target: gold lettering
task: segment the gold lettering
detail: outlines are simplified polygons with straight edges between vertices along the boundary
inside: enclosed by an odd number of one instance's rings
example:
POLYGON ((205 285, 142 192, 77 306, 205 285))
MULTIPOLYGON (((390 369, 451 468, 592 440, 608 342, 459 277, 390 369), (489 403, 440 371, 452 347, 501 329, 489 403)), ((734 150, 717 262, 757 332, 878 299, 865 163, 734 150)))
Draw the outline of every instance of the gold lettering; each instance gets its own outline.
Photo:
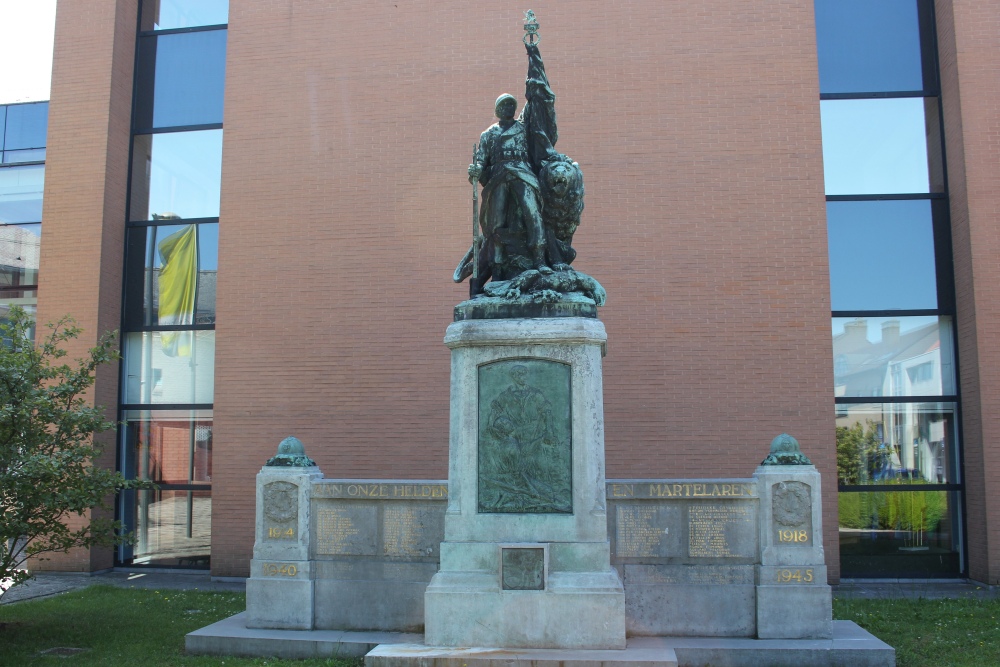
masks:
POLYGON ((348 485, 347 490, 348 495, 351 496, 357 496, 358 494, 358 487, 359 486, 351 484, 353 485, 348 485))
POLYGON ((342 485, 338 484, 336 485, 331 485, 329 486, 331 494, 342 494, 343 492, 342 485))
POLYGON ((297 575, 298 569, 294 564, 281 564, 280 566, 276 563, 262 563, 262 574, 265 576, 276 576, 280 575, 284 576, 293 577, 297 575))
POLYGON ((443 493, 444 487, 437 485, 432 488, 431 496, 436 498, 439 497, 443 497, 443 493))

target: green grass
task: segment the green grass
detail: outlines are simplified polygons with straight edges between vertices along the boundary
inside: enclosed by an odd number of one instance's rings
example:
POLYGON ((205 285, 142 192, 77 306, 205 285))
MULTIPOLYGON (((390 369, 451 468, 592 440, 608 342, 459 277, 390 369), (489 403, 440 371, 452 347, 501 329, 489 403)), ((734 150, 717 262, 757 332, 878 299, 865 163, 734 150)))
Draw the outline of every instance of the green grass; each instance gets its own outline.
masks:
POLYGON ((984 667, 1000 665, 1000 600, 952 599, 899 599, 877 600, 836 599, 834 603, 834 618, 854 621, 879 638, 896 648, 897 667, 984 667))
POLYGON ((319 659, 296 661, 265 658, 242 658, 207 656, 189 656, 184 653, 184 634, 246 609, 243 593, 168 590, 124 589, 106 586, 93 587, 49 598, 0 606, 0 666, 59 666, 63 667, 136 665, 144 667, 167 666, 215 666, 336 667, 359 667, 361 661, 356 659, 336 660, 319 659), (44 656, 39 653, 54 647, 87 648, 86 652, 67 657, 44 656))
MULTIPOLYGON (((245 609, 245 599, 242 593, 135 589, 96 586, 51 598, 0 606, 0 666, 62 665, 69 666, 141 665, 146 666, 203 666, 208 665, 298 667, 360 667, 360 659, 297 661, 185 655, 183 648, 185 634, 245 609), (85 652, 66 658, 39 655, 42 651, 57 647, 86 648, 85 652)), ((834 618, 853 620, 897 649, 897 667, 978 667, 1000 665, 1000 600, 947 599, 943 600, 871 600, 837 599, 834 604, 834 618)))

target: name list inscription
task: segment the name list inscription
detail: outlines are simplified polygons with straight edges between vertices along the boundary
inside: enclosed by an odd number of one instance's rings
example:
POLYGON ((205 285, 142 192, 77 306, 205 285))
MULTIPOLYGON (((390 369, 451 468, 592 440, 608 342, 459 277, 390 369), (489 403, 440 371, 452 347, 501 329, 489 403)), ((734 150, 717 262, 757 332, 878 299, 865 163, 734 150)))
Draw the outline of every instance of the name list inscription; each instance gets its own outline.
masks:
POLYGON ((667 505, 645 504, 619 504, 616 509, 615 520, 615 554, 621 558, 629 558, 668 557, 681 555, 679 527, 681 520, 681 507, 667 505))
POLYGON ((412 558, 429 557, 436 554, 443 532, 443 515, 425 507, 417 506, 385 506, 383 517, 383 551, 386 556, 412 558))
POLYGON ((689 506, 689 557, 751 557, 755 555, 756 548, 753 521, 754 517, 752 508, 745 504, 704 504, 689 506))
POLYGON ((316 521, 317 534, 316 541, 316 553, 324 555, 374 555, 375 547, 372 533, 374 529, 376 517, 376 508, 372 507, 345 508, 328 507, 318 509, 316 521))

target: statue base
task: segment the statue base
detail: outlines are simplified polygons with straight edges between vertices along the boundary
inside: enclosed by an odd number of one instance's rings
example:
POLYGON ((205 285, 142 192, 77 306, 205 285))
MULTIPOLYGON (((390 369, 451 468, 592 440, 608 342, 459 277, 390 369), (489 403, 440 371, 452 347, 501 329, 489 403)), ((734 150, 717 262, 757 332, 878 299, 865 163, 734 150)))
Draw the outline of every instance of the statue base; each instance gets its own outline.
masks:
POLYGON ((481 296, 461 303, 454 308, 454 321, 496 319, 527 319, 576 317, 597 319, 597 307, 593 300, 582 296, 579 300, 561 300, 553 303, 522 300, 511 301, 503 298, 481 296))
POLYGON ((439 570, 425 592, 425 643, 429 646, 486 646, 510 648, 625 649, 625 600, 622 582, 610 563, 605 487, 601 358, 606 336, 602 322, 594 318, 565 317, 546 319, 473 319, 458 321, 449 326, 445 341, 452 351, 452 374, 448 504, 439 570))

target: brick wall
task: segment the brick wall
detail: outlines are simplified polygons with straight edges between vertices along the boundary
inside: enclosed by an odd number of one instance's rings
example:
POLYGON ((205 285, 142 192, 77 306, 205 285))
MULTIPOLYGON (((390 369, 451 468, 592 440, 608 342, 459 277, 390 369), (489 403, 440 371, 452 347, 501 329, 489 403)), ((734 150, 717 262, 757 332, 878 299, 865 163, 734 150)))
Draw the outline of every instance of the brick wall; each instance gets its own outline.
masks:
MULTIPOLYGON (((218 575, 246 574, 253 538, 254 475, 282 438, 294 433, 330 477, 443 478, 447 473, 449 357, 441 337, 467 287, 450 283, 451 273, 470 243, 470 190, 465 175, 473 144, 492 121, 493 100, 503 91, 522 97, 525 66, 518 9, 457 2, 368 2, 337 12, 327 3, 280 0, 231 0, 228 54, 219 273, 213 496, 213 572, 218 575)), ((600 315, 610 334, 604 376, 608 477, 747 476, 765 455, 772 436, 792 432, 824 473, 827 556, 837 578, 836 494, 827 253, 814 27, 811 3, 780 0, 761 5, 712 0, 696 3, 633 2, 615 6, 592 0, 533 4, 541 25, 541 51, 558 100, 561 150, 580 162, 586 177, 587 205, 577 237, 578 267, 602 281, 610 296, 600 315)))
MULTIPOLYGON (((71 359, 84 355, 102 333, 119 328, 124 219, 136 16, 136 3, 129 0, 95 0, 85 3, 63 0, 58 3, 53 64, 43 216, 38 318, 40 325, 70 314, 84 330, 83 335, 67 347, 71 359)), ((95 570, 112 566, 111 549, 76 552, 36 564, 38 569, 67 570, 95 570)), ((116 418, 118 364, 110 364, 99 369, 92 398, 97 404, 109 407, 108 417, 116 418)), ((100 464, 115 466, 114 433, 101 437, 106 448, 100 464)), ((39 338, 47 331, 39 325, 39 338)))
POLYGON ((997 225, 1000 209, 995 193, 997 178, 997 160, 1000 153, 1000 86, 996 74, 1000 66, 1000 9, 996 4, 957 0, 936 0, 942 79, 942 94, 948 167, 957 300, 958 346, 962 400, 969 563, 970 578, 992 584, 1000 584, 1000 453, 996 444, 1000 438, 1000 288, 997 278, 1000 274, 1000 230, 997 225))

